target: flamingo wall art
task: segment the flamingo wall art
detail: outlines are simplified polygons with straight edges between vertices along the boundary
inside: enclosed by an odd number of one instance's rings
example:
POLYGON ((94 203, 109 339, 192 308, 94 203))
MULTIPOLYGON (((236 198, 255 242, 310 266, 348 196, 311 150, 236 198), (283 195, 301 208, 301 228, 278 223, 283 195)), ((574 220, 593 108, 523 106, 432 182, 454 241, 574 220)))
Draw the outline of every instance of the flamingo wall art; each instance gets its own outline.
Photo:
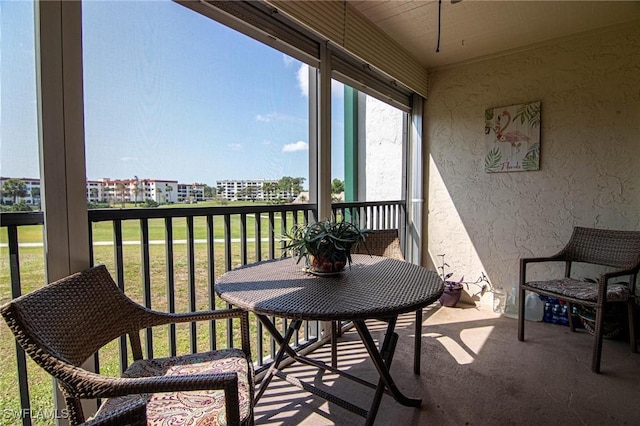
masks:
POLYGON ((485 136, 487 148, 487 153, 485 159, 485 172, 506 172, 539 170, 540 146, 540 107, 542 103, 538 102, 486 109, 485 114, 485 136))

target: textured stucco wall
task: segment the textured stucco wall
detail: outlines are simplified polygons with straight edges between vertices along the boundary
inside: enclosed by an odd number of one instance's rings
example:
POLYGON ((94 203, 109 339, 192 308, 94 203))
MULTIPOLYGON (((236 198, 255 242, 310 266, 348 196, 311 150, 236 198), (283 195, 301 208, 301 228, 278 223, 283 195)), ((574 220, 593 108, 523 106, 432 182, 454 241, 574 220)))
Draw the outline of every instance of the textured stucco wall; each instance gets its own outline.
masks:
MULTIPOLYGON (((486 272, 493 284, 509 289, 518 281, 519 257, 554 254, 567 241, 574 225, 640 231, 640 23, 634 26, 591 34, 522 52, 432 72, 430 76, 430 95, 425 104, 425 133, 427 142, 425 186, 428 190, 427 212, 428 236, 423 263, 439 265, 439 254, 445 254, 455 278, 465 275, 465 281, 472 281, 482 272, 486 272), (523 103, 541 100, 541 170, 532 172, 485 173, 483 162, 485 153, 484 112, 487 108, 523 103)), ((480 302, 485 306, 491 301, 486 298, 480 302)))

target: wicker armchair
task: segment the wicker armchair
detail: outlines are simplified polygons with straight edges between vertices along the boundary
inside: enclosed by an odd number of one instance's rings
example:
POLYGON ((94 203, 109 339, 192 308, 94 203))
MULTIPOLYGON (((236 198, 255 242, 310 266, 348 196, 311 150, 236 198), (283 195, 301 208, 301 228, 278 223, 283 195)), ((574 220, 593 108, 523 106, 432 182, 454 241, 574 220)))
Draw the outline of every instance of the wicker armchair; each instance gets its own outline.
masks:
POLYGON ((596 308, 595 327, 595 338, 591 369, 599 374, 602 348, 604 314, 606 306, 615 303, 623 303, 627 305, 629 325, 629 335, 632 352, 637 352, 637 343, 634 324, 635 286, 640 268, 640 231, 621 231, 575 227, 570 240, 560 252, 550 257, 524 258, 520 260, 518 340, 524 341, 524 310, 525 290, 567 301, 569 309, 569 325, 572 331, 576 331, 570 314, 574 304, 596 308), (542 262, 565 262, 565 274, 563 278, 540 281, 526 281, 527 264, 542 262), (570 277, 573 262, 586 263, 614 268, 614 270, 600 275, 597 283, 590 283, 570 277), (610 280, 619 277, 628 277, 630 281, 626 284, 610 280))
MULTIPOLYGON (((353 253, 356 254, 368 254, 387 257, 400 260, 404 260, 404 256, 402 252, 397 229, 387 229, 385 230, 373 230, 366 234, 366 239, 364 244, 359 246, 353 253)), ((419 375, 420 371, 421 338, 422 330, 422 309, 416 310, 415 329, 414 352, 414 374, 419 375)), ((335 342, 335 333, 336 327, 334 323, 332 327, 332 342, 335 342)), ((336 349, 332 348, 332 353, 335 353, 336 349)))
POLYGON ((0 312, 15 335, 19 343, 35 362, 56 378, 65 398, 71 424, 76 425, 86 420, 79 401, 86 399, 102 398, 103 402, 94 418, 97 422, 105 416, 118 416, 117 411, 125 410, 124 417, 131 416, 136 404, 146 403, 146 414, 149 424, 227 424, 232 425, 253 424, 253 365, 251 361, 247 312, 237 309, 176 314, 155 312, 140 305, 121 293, 105 266, 101 265, 72 275, 12 301, 0 308, 0 312), (164 358, 143 359, 139 330, 150 327, 173 323, 234 318, 240 318, 242 349, 233 348, 195 354, 164 358), (101 347, 119 337, 128 334, 134 361, 120 378, 104 376, 84 370, 79 366, 101 347))
POLYGON ((146 404, 142 399, 137 402, 117 410, 111 412, 98 418, 95 418, 81 424, 81 426, 147 426, 146 408, 146 404))

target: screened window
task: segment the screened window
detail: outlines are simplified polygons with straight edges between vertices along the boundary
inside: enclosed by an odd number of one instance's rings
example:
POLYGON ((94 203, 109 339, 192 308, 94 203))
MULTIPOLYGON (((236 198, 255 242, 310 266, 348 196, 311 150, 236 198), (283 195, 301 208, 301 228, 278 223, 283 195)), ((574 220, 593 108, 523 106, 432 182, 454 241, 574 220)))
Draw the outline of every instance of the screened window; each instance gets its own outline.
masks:
MULTIPOLYGON (((171 1, 155 2, 83 2, 84 93, 87 177, 92 180, 130 181, 157 180, 175 187, 170 195, 177 202, 182 202, 178 186, 183 185, 203 184, 216 189, 218 182, 231 181, 256 182, 278 180, 286 176, 299 179, 304 190, 309 178, 309 128, 308 83, 300 61, 171 1)), ((167 194, 151 192, 158 202, 168 201, 167 194)))

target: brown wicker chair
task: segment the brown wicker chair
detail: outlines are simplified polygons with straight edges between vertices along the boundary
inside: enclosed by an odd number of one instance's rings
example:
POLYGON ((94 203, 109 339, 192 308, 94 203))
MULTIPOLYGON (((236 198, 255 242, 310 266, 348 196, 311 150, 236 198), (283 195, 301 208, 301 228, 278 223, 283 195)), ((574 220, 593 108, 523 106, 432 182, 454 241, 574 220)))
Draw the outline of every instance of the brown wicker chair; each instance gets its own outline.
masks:
MULTIPOLYGON (((368 254, 387 257, 405 261, 401 248, 397 229, 387 229, 385 230, 373 230, 367 233, 365 242, 352 252, 355 254, 368 254)), ((419 375, 420 371, 421 338, 422 330, 422 309, 416 310, 415 329, 414 352, 414 374, 419 375)), ((334 322, 332 325, 332 342, 336 342, 337 332, 337 326, 334 322)), ((333 343, 332 350, 332 355, 336 353, 335 343, 333 343)))
MULTIPOLYGON (((22 347, 38 364, 57 379, 65 399, 71 423, 75 425, 83 422, 85 417, 80 403, 81 399, 103 398, 103 402, 94 419, 115 415, 114 411, 130 409, 141 401, 146 402, 146 415, 150 424, 183 424, 197 421, 208 424, 253 424, 253 366, 251 361, 247 312, 237 309, 176 314, 152 311, 131 300, 120 291, 105 266, 101 265, 72 275, 12 301, 0 308, 1 313, 22 347), (166 358, 143 359, 139 330, 164 324, 235 318, 240 318, 242 347, 166 358), (84 370, 79 366, 101 347, 119 337, 129 334, 134 362, 126 369, 121 378, 104 376, 84 370)), ((124 417, 134 415, 129 411, 124 417)))
POLYGON ((621 231, 575 227, 569 243, 558 253, 550 257, 524 258, 520 260, 518 340, 524 341, 524 320, 525 290, 566 301, 569 308, 569 324, 571 331, 575 331, 571 313, 573 304, 596 308, 595 327, 595 338, 591 369, 599 374, 602 348, 604 313, 607 306, 614 303, 623 303, 627 305, 629 324, 629 334, 632 352, 637 352, 637 343, 634 324, 635 286, 640 268, 640 231, 621 231), (528 264, 542 262, 565 262, 565 274, 563 278, 540 281, 527 281, 526 268, 528 264), (616 269, 600 275, 597 284, 571 278, 571 267, 576 262, 605 266, 616 269), (610 280, 619 277, 629 277, 629 283, 621 283, 610 280))
POLYGON ((95 418, 81 424, 81 426, 147 426, 146 407, 145 401, 139 400, 137 402, 117 410, 111 412, 98 418, 95 418))

